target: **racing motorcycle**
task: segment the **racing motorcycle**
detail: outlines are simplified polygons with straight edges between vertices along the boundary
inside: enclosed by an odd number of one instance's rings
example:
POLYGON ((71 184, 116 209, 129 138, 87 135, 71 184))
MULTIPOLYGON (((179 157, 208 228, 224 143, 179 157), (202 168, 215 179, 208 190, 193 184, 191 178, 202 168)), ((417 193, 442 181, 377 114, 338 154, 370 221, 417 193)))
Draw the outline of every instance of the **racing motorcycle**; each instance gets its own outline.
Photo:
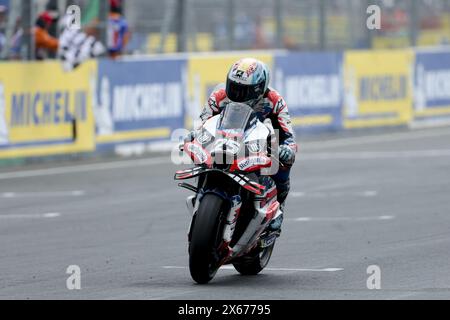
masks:
POLYGON ((275 133, 269 119, 262 123, 250 106, 240 103, 231 103, 224 108, 222 113, 207 120, 200 130, 196 131, 194 139, 183 144, 179 149, 196 164, 193 168, 177 171, 175 175, 176 181, 196 178, 197 182, 195 186, 184 182, 178 185, 194 192, 186 201, 192 218, 188 234, 189 250, 189 267, 191 276, 197 283, 204 284, 212 280, 219 268, 227 264, 232 264, 239 273, 245 275, 256 275, 265 268, 269 261, 277 238, 280 233, 266 230, 270 222, 281 213, 277 199, 277 189, 269 173, 273 171, 274 165, 281 165, 273 155, 277 154, 275 133))

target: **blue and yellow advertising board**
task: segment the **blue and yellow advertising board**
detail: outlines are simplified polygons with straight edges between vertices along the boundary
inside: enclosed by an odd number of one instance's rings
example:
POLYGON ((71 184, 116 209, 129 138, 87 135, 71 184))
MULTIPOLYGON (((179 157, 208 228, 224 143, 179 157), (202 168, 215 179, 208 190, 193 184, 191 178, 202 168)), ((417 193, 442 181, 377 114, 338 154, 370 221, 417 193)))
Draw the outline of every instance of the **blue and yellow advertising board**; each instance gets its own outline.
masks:
POLYGON ((450 50, 423 50, 416 53, 414 73, 414 112, 415 120, 420 121, 432 121, 444 117, 450 120, 450 50))
POLYGON ((349 51, 344 54, 344 96, 343 121, 345 129, 406 125, 412 120, 412 104, 413 100, 412 79, 412 69, 414 58, 414 51, 404 50, 394 50, 390 51, 349 51))
POLYGON ((145 144, 152 141, 170 138, 171 132, 184 126, 185 94, 185 86, 182 75, 186 73, 186 59, 150 59, 123 61, 100 60, 94 111, 96 120, 96 139, 97 147, 101 149, 113 148, 119 144, 145 144))
POLYGON ((116 61, 106 60, 85 62, 73 72, 64 73, 60 62, 0 62, 0 159, 17 158, 100 151, 118 146, 168 141, 172 132, 179 128, 192 128, 192 121, 198 119, 201 109, 216 86, 225 82, 230 66, 241 58, 252 56, 267 63, 272 72, 271 85, 285 97, 292 117, 292 122, 297 131, 333 131, 349 129, 408 125, 417 121, 450 120, 450 51, 440 50, 405 50, 351 51, 340 53, 268 53, 258 52, 195 54, 186 56, 160 57, 116 61))
POLYGON ((296 131, 318 131, 331 130, 336 131, 342 129, 342 79, 341 75, 342 63, 342 54, 338 53, 288 53, 275 56, 275 69, 272 75, 272 84, 284 97, 287 103, 292 120, 292 124, 296 131))
POLYGON ((89 61, 73 72, 64 73, 59 62, 7 63, 0 64, 0 158, 8 158, 27 157, 93 151, 95 147, 94 140, 94 119, 91 106, 92 88, 90 79, 96 79, 97 65, 95 61, 89 61))

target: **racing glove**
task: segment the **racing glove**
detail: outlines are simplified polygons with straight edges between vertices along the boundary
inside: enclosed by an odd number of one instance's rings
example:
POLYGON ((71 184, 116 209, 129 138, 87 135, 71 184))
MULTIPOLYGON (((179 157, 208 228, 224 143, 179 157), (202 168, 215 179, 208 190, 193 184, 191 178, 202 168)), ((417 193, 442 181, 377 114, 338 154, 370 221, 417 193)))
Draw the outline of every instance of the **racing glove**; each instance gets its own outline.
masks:
POLYGON ((195 131, 191 131, 184 137, 183 142, 182 142, 178 144, 178 148, 180 151, 184 151, 184 145, 189 142, 191 142, 195 139, 196 135, 195 136, 195 131))
POLYGON ((196 132, 194 131, 190 131, 184 139, 184 142, 187 143, 187 142, 191 142, 195 139, 196 135, 196 132))
POLYGON ((282 164, 286 166, 292 166, 295 161, 295 155, 294 151, 288 146, 286 145, 282 145, 280 146, 279 147, 279 159, 282 164))

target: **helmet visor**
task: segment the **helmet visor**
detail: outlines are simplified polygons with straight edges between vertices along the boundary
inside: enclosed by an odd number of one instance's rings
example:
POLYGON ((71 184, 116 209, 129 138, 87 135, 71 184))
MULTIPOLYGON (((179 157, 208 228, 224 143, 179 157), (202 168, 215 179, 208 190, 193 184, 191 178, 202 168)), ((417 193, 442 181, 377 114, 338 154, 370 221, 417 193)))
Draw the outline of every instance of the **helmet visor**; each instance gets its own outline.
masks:
POLYGON ((252 100, 259 99, 263 94, 263 89, 264 83, 257 84, 253 85, 247 85, 238 83, 228 79, 226 86, 226 92, 227 96, 231 101, 243 103, 252 100))

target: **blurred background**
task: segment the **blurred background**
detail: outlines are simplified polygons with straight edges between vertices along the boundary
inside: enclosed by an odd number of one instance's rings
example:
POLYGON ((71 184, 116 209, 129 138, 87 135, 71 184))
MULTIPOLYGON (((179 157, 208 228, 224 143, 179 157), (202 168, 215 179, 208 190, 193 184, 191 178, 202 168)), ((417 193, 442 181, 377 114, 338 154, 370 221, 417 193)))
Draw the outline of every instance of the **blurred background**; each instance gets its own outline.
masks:
MULTIPOLYGON (((35 59, 33 32, 23 32, 34 27, 38 19, 44 17, 47 23, 49 34, 57 39, 59 30, 56 26, 68 5, 75 4, 80 5, 82 14, 81 21, 84 30, 104 43, 108 43, 108 27, 111 7, 120 4, 120 13, 128 25, 128 38, 122 54, 144 54, 182 52, 204 52, 230 50, 271 49, 287 49, 296 51, 401 48, 411 46, 422 46, 445 45, 450 44, 450 0, 245 0, 132 0, 112 1, 90 0, 0 0, 0 47, 2 59, 35 59), (373 4, 379 5, 383 12, 380 31, 370 32, 366 27, 367 7, 373 4)), ((49 58, 55 57, 50 53, 49 58)))

